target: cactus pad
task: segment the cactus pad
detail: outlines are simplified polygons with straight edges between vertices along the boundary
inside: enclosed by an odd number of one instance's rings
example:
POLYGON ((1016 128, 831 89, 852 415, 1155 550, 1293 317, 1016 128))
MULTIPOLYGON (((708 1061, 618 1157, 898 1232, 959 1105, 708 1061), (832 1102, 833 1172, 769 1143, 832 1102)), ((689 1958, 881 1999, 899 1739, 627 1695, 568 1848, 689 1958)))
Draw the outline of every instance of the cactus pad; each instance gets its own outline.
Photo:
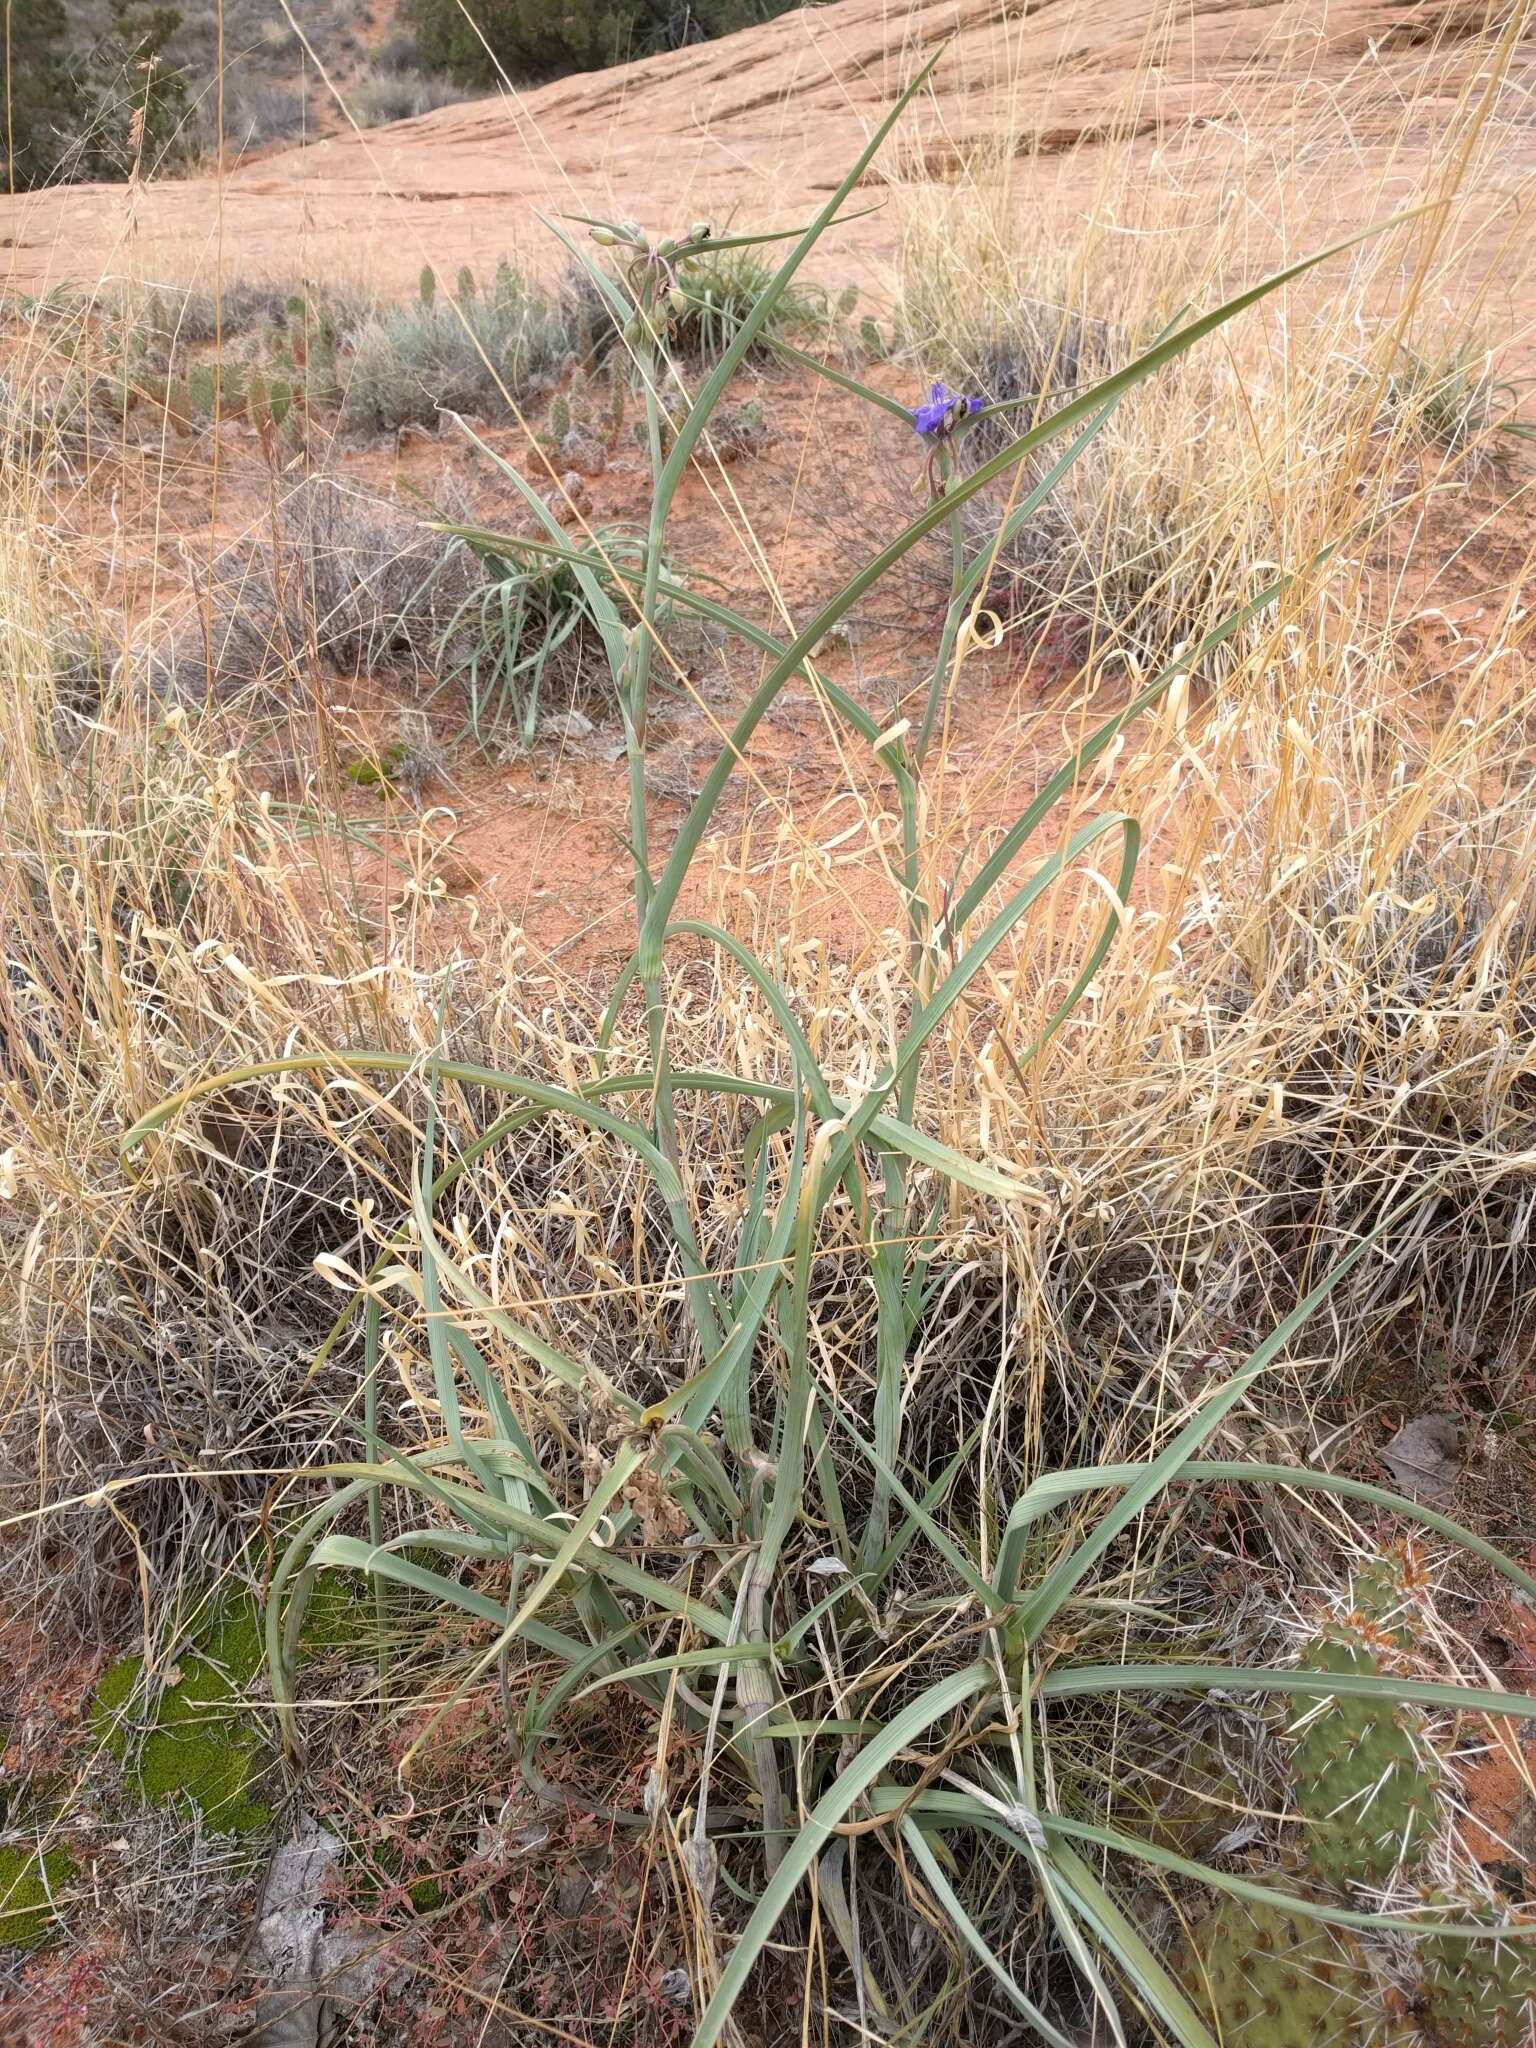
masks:
MULTIPOLYGON (((1297 1706, 1290 1759, 1297 1804, 1307 1824, 1302 1850, 1317 1877, 1334 1888, 1381 1887, 1416 1867, 1437 1827, 1441 1768, 1424 1739, 1422 1713, 1400 1702, 1337 1698, 1297 1706)), ((1411 1641, 1411 1601, 1396 1561, 1385 1560, 1355 1577, 1348 1613, 1326 1622, 1302 1652, 1300 1667, 1311 1672, 1389 1676, 1411 1641)))
POLYGON ((1365 2048, 1379 2005, 1378 1987, 1360 1946, 1346 1933, 1277 1907, 1226 1899, 1192 1929, 1175 1966, 1193 2002, 1207 2015, 1223 2048, 1358 2048, 1365 2048))
MULTIPOLYGON (((1430 1937, 1422 1943, 1425 2003, 1436 2040, 1445 2048, 1528 2048, 1536 2038, 1536 1927, 1530 1927, 1523 1939, 1475 1941, 1430 1937)), ((1487 1909, 1441 1898, 1438 1903, 1461 1919, 1483 1918, 1487 1909)))

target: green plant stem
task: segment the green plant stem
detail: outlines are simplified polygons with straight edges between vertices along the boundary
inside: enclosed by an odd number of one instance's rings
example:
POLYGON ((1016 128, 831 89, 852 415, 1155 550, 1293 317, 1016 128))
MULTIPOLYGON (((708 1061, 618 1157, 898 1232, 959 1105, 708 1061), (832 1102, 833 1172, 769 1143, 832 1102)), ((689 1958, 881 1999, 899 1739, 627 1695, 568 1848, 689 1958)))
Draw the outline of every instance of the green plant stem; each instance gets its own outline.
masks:
MULTIPOLYGON (((635 880, 637 940, 645 932, 654 888, 649 865, 649 809, 646 777, 649 695, 666 528, 673 491, 663 491, 665 460, 662 410, 657 385, 662 356, 656 324, 657 313, 653 290, 640 295, 637 309, 642 332, 637 361, 645 398, 647 442, 652 488, 638 620, 630 630, 624 675, 615 680, 624 717, 630 824, 635 880)), ((652 1128, 655 1141, 683 1178, 667 1042, 667 1006, 663 975, 658 962, 654 971, 642 974, 647 1030, 654 1080, 652 1128)), ((711 1309, 699 1320, 696 1314, 697 1334, 707 1357, 719 1349, 725 1333, 711 1309)))
MULTIPOLYGON (((957 504, 949 513, 948 522, 951 556, 951 586, 943 633, 938 653, 930 679, 919 729, 912 748, 912 757, 919 771, 924 764, 951 669, 966 587, 965 535, 962 511, 957 504)), ((945 451, 939 470, 947 498, 953 460, 945 451)))
MULTIPOLYGON (((366 1455, 370 1463, 381 1462, 382 1448, 378 1425, 378 1383, 382 1311, 377 1296, 369 1294, 365 1310, 364 1378, 364 1430, 366 1455)), ((387 1685, 388 1663, 387 1636, 388 1605, 385 1583, 379 1578, 374 1587, 375 1618, 379 1633, 377 1669, 381 1698, 387 1685)), ((383 1544, 382 1490, 378 1484, 370 1484, 367 1494, 367 1523, 370 1543, 377 1548, 383 1544)))
MULTIPOLYGON (((874 1476, 871 1503, 860 1554, 863 1567, 869 1569, 885 1548, 889 1529, 890 1485, 885 1472, 894 1469, 899 1455, 901 1388, 911 1336, 903 1272, 908 1256, 921 1263, 921 1245, 908 1252, 912 1224, 906 1160, 890 1152, 884 1157, 882 1218, 871 1260, 877 1311, 873 1435, 881 1463, 874 1476)), ((918 814, 919 784, 953 647, 952 623, 960 613, 966 570, 963 518, 958 507, 950 513, 951 589, 945 633, 930 683, 920 730, 907 754, 912 769, 898 778, 911 983, 916 1001, 922 1002, 930 991, 931 918, 921 881, 918 814)), ((920 1071, 915 1061, 902 1076, 897 1088, 897 1115, 910 1115, 915 1105, 920 1071)), ((953 462, 948 450, 938 450, 938 474, 947 488, 953 462)))

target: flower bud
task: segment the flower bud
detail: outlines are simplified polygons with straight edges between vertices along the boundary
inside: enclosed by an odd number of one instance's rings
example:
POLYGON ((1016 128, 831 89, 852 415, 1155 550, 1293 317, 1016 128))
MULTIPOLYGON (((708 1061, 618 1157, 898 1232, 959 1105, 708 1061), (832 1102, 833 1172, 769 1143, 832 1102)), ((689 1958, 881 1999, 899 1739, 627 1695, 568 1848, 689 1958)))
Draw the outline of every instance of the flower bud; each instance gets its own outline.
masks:
POLYGON ((593 227, 590 232, 590 237, 593 242, 602 247, 609 247, 616 246, 620 237, 608 227, 593 227))
POLYGON ((681 315, 689 309, 690 303, 689 295, 680 287, 673 286, 667 294, 667 302, 670 309, 674 314, 681 315))
POLYGON ((690 227, 688 233, 688 239, 693 242, 700 242, 708 240, 712 233, 712 224, 706 221, 695 221, 690 227))
POLYGON ((656 253, 663 258, 671 256, 677 248, 676 238, 666 236, 658 245, 656 253))
POLYGON ((639 223, 631 219, 627 219, 620 224, 620 232, 622 236, 637 247, 643 248, 648 246, 645 234, 639 223))

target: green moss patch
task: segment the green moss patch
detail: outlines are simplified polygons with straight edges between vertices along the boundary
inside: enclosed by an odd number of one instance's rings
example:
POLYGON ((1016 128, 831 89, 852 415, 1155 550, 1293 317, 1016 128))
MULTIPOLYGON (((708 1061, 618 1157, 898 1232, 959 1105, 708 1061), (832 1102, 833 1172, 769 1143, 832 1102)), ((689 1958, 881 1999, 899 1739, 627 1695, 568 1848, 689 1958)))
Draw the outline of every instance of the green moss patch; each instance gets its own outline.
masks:
MULTIPOLYGON (((145 1682, 143 1657, 131 1656, 114 1665, 99 1682, 91 1716, 97 1736, 123 1765, 128 1783, 147 1802, 164 1805, 184 1796, 195 1803, 210 1829, 246 1835, 268 1828, 273 1816, 260 1791, 273 1761, 268 1717, 250 1706, 246 1693, 263 1669, 264 1645, 260 1612, 254 1599, 244 1595, 219 1602, 180 1658, 174 1682, 163 1683, 157 1695, 145 1682)), ((316 1585, 306 1613, 300 1649, 307 1656, 356 1643, 362 1603, 346 1584, 324 1577, 316 1585)))
POLYGON ((64 1848, 37 1852, 18 1847, 0 1848, 0 1949, 33 1948, 45 1939, 55 1918, 55 1900, 76 1873, 74 1860, 64 1848))
POLYGON ((377 754, 355 757, 346 763, 343 770, 348 779, 358 786, 375 788, 381 796, 395 794, 395 777, 405 762, 408 750, 403 742, 392 742, 379 750, 377 754))
MULTIPOLYGON (((109 1670, 98 1688, 93 1709, 94 1724, 107 1746, 124 1764, 128 1782, 148 1803, 167 1804, 183 1795, 195 1802, 210 1828, 233 1833, 256 1832, 270 1823, 271 1813, 255 1792, 270 1760, 260 1721, 244 1702, 243 1691, 259 1660, 189 1651, 181 1658, 178 1682, 164 1685, 156 1705, 136 1721, 133 1701, 144 1697, 144 1659, 129 1656, 109 1670)), ((229 1630, 218 1631, 221 1648, 229 1647, 229 1630)), ((244 1647, 237 1630, 232 1647, 244 1647)))
POLYGON ((375 1609, 371 1597, 365 1596, 351 1579, 334 1573, 320 1573, 310 1592, 299 1637, 299 1660, 301 1664, 329 1649, 341 1648, 373 1655, 376 1635, 375 1609))

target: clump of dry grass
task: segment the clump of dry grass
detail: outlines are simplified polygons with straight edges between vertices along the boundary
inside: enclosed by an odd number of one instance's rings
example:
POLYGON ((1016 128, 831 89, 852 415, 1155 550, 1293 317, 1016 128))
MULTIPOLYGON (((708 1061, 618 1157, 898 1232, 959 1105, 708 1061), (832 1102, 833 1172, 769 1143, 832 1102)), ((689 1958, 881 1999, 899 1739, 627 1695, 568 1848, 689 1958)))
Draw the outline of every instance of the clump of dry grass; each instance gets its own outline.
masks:
MULTIPOLYGON (((1492 279, 1486 247, 1509 274, 1521 270, 1513 236, 1522 183, 1508 168, 1520 119, 1518 84, 1463 72, 1460 103, 1410 180, 1391 149, 1368 171, 1349 225, 1437 201, 1404 236, 1374 236, 1328 268, 1326 284, 1304 284, 1126 397, 997 565, 992 602, 1033 636, 1061 629, 1088 660, 1113 651, 1152 667, 1261 587, 1277 563, 1295 565, 1346 534, 1389 531, 1394 503, 1452 491, 1509 466, 1518 445, 1518 389, 1497 362, 1520 357, 1526 335, 1502 331, 1497 352, 1476 340, 1492 279)), ((899 181, 898 327, 909 356, 991 401, 1021 401, 974 431, 967 452, 979 459, 1181 321, 1275 266, 1288 248, 1324 246, 1340 232, 1333 173, 1351 99, 1305 126, 1245 117, 1235 137, 1219 128, 1171 141, 1158 150, 1152 174, 1136 152, 1110 153, 1089 204, 1067 213, 1068 233, 1039 232, 1043 172, 1003 146, 975 149, 952 184, 899 181)), ((990 532, 990 507, 972 517, 977 536, 990 532)))
POLYGON ((318 663, 349 677, 400 666, 421 674, 444 658, 443 638, 481 577, 471 555, 398 505, 333 475, 313 474, 277 491, 265 535, 249 534, 197 568, 191 595, 141 632, 127 664, 130 682, 168 700, 208 705, 265 690, 285 697, 302 691, 318 663))
MULTIPOLYGON (((208 975, 181 948, 202 932, 252 973, 314 951, 299 901, 278 887, 257 908, 249 877, 267 869, 284 829, 233 788, 228 766, 181 732, 158 732, 118 698, 105 713, 138 731, 141 781, 100 757, 59 759, 46 740, 25 758, 24 781, 12 781, 11 828, 33 817, 7 878, 5 1020, 9 1218, 6 1257, 19 1338, 33 1370, 6 1386, 4 1421, 10 1600, 18 1645, 65 1609, 107 1631, 122 1626, 153 1588, 158 1604, 205 1547, 211 1565, 245 1541, 237 1526, 260 1509, 273 1471, 328 1428, 339 1386, 306 1383, 312 1256, 349 1239, 349 1170, 309 1145, 255 1203, 241 1199, 258 1133, 228 1123, 205 1134, 211 1173, 204 1187, 135 1188, 111 1167, 113 1103, 188 1056, 209 1028, 227 1045, 240 1027, 208 1006, 208 975), (96 1489, 126 1478, 132 1507, 121 1521, 96 1489)), ((263 1006, 256 981, 247 986, 253 1025, 263 1006)), ((301 1016, 272 996, 288 1027, 301 1016)))

